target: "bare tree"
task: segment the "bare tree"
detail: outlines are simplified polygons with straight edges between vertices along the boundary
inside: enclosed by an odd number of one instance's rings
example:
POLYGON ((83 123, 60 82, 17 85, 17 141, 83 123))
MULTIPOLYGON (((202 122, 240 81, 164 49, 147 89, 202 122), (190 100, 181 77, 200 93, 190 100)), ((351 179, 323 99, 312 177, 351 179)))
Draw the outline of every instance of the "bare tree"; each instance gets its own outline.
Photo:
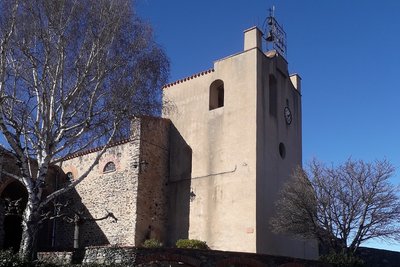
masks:
POLYGON ((297 169, 292 178, 283 188, 280 199, 276 204, 276 215, 271 221, 271 225, 276 232, 291 233, 300 237, 317 239, 328 252, 347 253, 354 253, 363 242, 373 238, 388 239, 396 239, 400 237, 400 224, 399 226, 400 211, 399 188, 390 184, 389 179, 394 175, 394 167, 386 160, 372 162, 356 161, 349 159, 341 165, 329 167, 315 160, 310 163, 308 170, 297 169))
POLYGON ((129 0, 9 0, 0 2, 0 130, 14 154, 20 168, 20 174, 5 173, 18 180, 26 187, 28 194, 28 202, 22 219, 23 233, 20 249, 21 256, 31 259, 34 249, 40 214, 44 207, 58 196, 73 188, 85 178, 98 162, 107 147, 107 143, 113 139, 120 126, 125 125, 129 116, 138 112, 152 113, 159 94, 158 90, 166 80, 169 66, 165 55, 153 39, 151 28, 139 20, 133 10, 133 3, 129 0), (67 186, 47 196, 42 195, 49 167, 65 155, 87 149, 94 146, 103 146, 95 160, 87 166, 87 170, 67 186))

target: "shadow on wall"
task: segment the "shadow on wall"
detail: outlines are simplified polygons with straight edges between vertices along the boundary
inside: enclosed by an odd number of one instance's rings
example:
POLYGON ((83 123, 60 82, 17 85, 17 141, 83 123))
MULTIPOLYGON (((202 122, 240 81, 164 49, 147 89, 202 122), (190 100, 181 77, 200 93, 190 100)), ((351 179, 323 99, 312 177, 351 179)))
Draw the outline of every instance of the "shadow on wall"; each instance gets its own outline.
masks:
POLYGON ((188 239, 190 207, 190 201, 196 197, 194 193, 191 189, 192 157, 192 150, 180 134, 173 124, 171 124, 170 133, 170 175, 168 183, 168 231, 167 246, 174 246, 176 241, 179 239, 188 239))
MULTIPOLYGON (((54 229, 53 243, 51 249, 62 250, 68 250, 80 248, 88 246, 92 246, 109 245, 110 243, 105 234, 98 225, 98 221, 103 220, 110 220, 110 223, 117 220, 112 213, 105 214, 101 217, 93 217, 92 215, 82 202, 81 198, 75 189, 72 189, 71 191, 59 197, 57 202, 65 206, 61 212, 64 215, 56 220, 54 224, 55 231, 54 229)), ((64 184, 60 184, 63 186, 69 182, 67 175, 62 173, 64 184)))

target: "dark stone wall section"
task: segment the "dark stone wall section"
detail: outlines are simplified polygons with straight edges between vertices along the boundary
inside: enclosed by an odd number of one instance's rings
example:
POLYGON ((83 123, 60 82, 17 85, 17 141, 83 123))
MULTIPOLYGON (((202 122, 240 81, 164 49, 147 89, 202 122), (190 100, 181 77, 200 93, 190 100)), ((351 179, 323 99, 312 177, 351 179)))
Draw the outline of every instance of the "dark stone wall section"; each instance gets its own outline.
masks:
MULTIPOLYGON (((209 250, 179 249, 171 248, 150 249, 130 247, 90 247, 74 252, 39 252, 37 258, 51 262, 67 264, 74 263, 83 263, 87 264, 94 263, 108 265, 115 263, 124 263, 125 266, 137 266, 141 267, 154 266, 177 266, 182 267, 186 266, 199 267, 265 267, 329 267, 329 265, 314 261, 250 253, 232 252, 209 250)), ((360 248, 358 254, 359 257, 363 259, 366 267, 395 267, 399 266, 400 258, 400 252, 391 251, 368 248, 360 248)))
POLYGON ((362 247, 358 249, 358 253, 357 253, 359 258, 363 259, 365 267, 396 267, 400 266, 400 252, 384 250, 379 249, 367 248, 362 247))
POLYGON ((151 249, 128 247, 89 247, 85 249, 71 254, 71 252, 38 252, 38 259, 51 262, 68 264, 73 263, 81 263, 88 264, 92 263, 108 265, 114 263, 122 263, 126 266, 181 266, 204 267, 231 267, 235 266, 248 267, 262 267, 266 266, 271 267, 329 267, 330 265, 323 264, 317 261, 306 260, 250 253, 230 252, 211 250, 179 249, 172 248, 160 249, 151 249))

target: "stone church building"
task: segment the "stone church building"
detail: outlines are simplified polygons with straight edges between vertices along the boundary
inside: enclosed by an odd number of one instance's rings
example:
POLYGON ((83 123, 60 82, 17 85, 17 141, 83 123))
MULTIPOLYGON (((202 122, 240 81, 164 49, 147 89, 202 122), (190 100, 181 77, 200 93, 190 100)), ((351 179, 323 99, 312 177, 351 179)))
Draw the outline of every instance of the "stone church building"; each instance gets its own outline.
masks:
MULTIPOLYGON (((130 138, 112 144, 87 178, 81 182, 69 196, 85 218, 80 225, 79 246, 99 246, 103 245, 140 246, 146 239, 156 238, 168 246, 173 246, 177 239, 188 238, 206 241, 211 249, 219 250, 249 252, 312 259, 318 256, 317 242, 298 240, 272 233, 269 226, 269 220, 274 212, 274 205, 281 187, 289 178, 294 168, 302 163, 301 78, 296 74, 289 74, 287 61, 280 53, 274 50, 264 52, 262 46, 262 32, 256 27, 244 31, 244 50, 214 62, 213 68, 163 86, 163 96, 175 105, 173 111, 163 114, 162 118, 140 117, 133 119, 130 138), (95 220, 111 212, 115 219, 95 220)), ((80 154, 69 156, 49 177, 48 190, 56 189, 82 173, 98 152, 94 149, 80 154)), ((44 249, 72 249, 74 240, 74 225, 59 219, 49 222, 42 231, 38 245, 44 249)), ((10 245, 19 233, 14 219, 0 218, 0 242, 5 248, 10 245)), ((23 196, 22 184, 2 176, 0 186, 0 197, 23 196)))

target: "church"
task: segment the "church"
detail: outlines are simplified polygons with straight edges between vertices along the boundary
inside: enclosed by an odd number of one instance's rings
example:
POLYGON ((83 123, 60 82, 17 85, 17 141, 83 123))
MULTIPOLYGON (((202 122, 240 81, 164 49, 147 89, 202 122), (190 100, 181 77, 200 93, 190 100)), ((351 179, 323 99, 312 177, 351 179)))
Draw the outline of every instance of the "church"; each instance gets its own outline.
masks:
MULTIPOLYGON (((318 258, 318 244, 314 241, 304 241, 273 233, 270 228, 269 220, 274 213, 275 202, 283 185, 289 178, 294 168, 302 163, 301 77, 297 74, 289 74, 288 63, 280 50, 263 50, 263 32, 256 27, 244 31, 244 50, 216 61, 212 68, 163 86, 163 97, 174 105, 172 110, 163 113, 161 118, 143 116, 132 119, 130 138, 111 144, 94 169, 65 199, 70 199, 83 218, 80 224, 79 235, 74 234, 74 225, 63 219, 52 220, 42 230, 38 247, 49 249, 70 249, 78 242, 80 247, 109 245, 126 246, 141 246, 146 239, 155 238, 167 246, 173 246, 178 239, 195 239, 206 241, 208 246, 215 250, 249 252, 309 259, 318 258), (98 219, 112 213, 112 218, 98 219)), ((59 188, 85 171, 85 166, 94 159, 98 150, 94 149, 68 157, 48 176, 47 191, 59 188)), ((4 248, 18 242, 17 221, 2 214, 0 221, 0 243, 4 248)), ((1 177, 0 194, 1 198, 23 196, 22 185, 8 177, 1 177)))

